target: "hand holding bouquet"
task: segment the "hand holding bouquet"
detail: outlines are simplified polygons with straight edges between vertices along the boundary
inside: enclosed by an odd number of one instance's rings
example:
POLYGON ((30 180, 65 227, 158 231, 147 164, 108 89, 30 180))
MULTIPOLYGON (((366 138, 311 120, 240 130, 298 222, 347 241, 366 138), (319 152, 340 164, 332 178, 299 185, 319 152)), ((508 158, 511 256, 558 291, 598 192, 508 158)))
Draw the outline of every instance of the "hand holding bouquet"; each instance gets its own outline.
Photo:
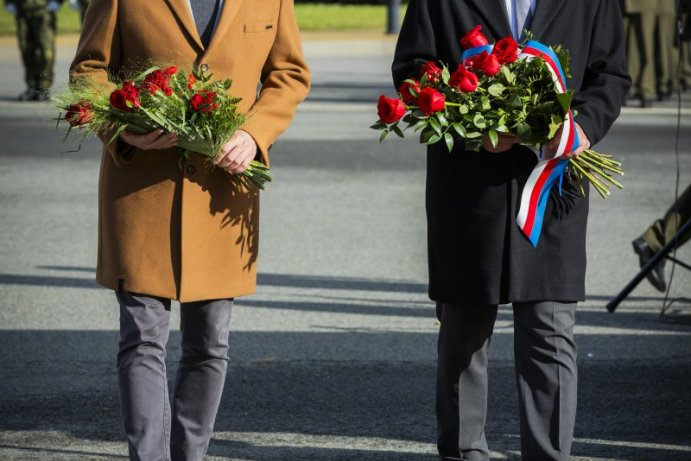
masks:
MULTIPOLYGON (((97 133, 112 133, 111 143, 125 131, 137 134, 147 134, 157 129, 177 134, 177 145, 182 148, 184 157, 194 152, 205 156, 212 160, 245 120, 244 115, 237 112, 237 103, 241 100, 231 96, 228 92, 232 84, 232 80, 213 80, 201 70, 186 72, 174 66, 163 68, 155 66, 123 82, 113 92, 99 88, 89 81, 76 81, 70 94, 54 99, 58 108, 65 111, 64 118, 69 124, 66 138, 74 128, 81 130, 84 137, 97 133)), ((235 182, 247 187, 254 186, 264 190, 265 184, 271 180, 269 169, 259 161, 252 161, 244 172, 231 176, 235 182)))
MULTIPOLYGON (((568 120, 573 91, 558 91, 554 77, 545 59, 531 59, 511 37, 502 38, 492 46, 477 26, 460 41, 465 50, 460 66, 454 70, 429 60, 420 71, 419 79, 410 78, 401 85, 398 98, 380 96, 378 106, 379 120, 371 128, 381 131, 380 141, 392 132, 401 137, 405 129, 412 128, 420 133, 420 142, 432 145, 443 140, 450 152, 458 138, 464 139, 466 149, 478 151, 486 138, 496 147, 500 133, 514 134, 520 137, 523 144, 539 148, 548 145, 568 120), (402 130, 400 122, 406 125, 402 130)), ((620 162, 586 148, 581 155, 570 159, 570 174, 577 178, 585 176, 603 197, 609 194, 609 185, 622 186, 613 178, 612 173, 623 174, 620 162)), ((553 52, 564 74, 568 74, 568 52, 558 45, 553 52)))
POLYGON ((466 150, 478 151, 487 142, 496 148, 500 141, 500 134, 518 136, 522 144, 535 147, 538 151, 538 164, 530 175, 522 193, 520 210, 517 219, 519 226, 534 245, 538 242, 546 200, 553 185, 561 182, 565 174, 580 187, 580 180, 585 177, 604 199, 609 193, 610 185, 622 187, 614 178, 614 174, 623 174, 621 163, 588 148, 579 148, 578 129, 571 114, 572 91, 566 89, 569 53, 559 45, 553 49, 529 39, 521 49, 512 37, 502 38, 492 45, 482 33, 479 25, 459 41, 464 49, 460 65, 454 70, 429 60, 421 69, 418 77, 405 80, 399 89, 398 99, 381 95, 378 104, 379 119, 371 128, 380 131, 380 142, 391 132, 404 138, 404 130, 411 128, 420 134, 420 142, 430 145, 443 141, 450 153, 458 139, 464 140, 466 150), (550 158, 542 159, 543 147, 555 147, 550 158), (579 150, 583 151, 575 157, 572 153, 579 150))

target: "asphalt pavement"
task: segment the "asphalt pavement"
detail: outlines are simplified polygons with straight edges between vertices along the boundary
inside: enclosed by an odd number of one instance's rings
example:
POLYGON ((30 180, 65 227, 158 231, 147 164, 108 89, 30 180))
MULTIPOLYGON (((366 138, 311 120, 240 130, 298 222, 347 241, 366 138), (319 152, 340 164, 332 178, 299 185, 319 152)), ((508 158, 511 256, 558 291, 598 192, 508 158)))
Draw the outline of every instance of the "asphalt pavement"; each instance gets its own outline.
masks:
MULTIPOLYGON (((377 134, 367 128, 376 119, 375 102, 380 93, 393 93, 388 76, 394 41, 384 37, 307 37, 304 47, 314 74, 314 89, 288 133, 271 149, 274 181, 262 196, 260 276, 257 294, 237 300, 232 320, 230 365, 226 386, 209 451, 208 460, 383 460, 422 461, 435 459, 434 385, 437 324, 427 290, 424 198, 425 154, 415 139, 376 142, 377 134)), ((0 41, 0 373, 0 460, 94 460, 127 459, 120 428, 115 363, 119 311, 112 293, 94 284, 96 253, 96 199, 99 158, 99 143, 88 139, 77 153, 62 141, 62 130, 55 130, 55 112, 49 104, 13 102, 22 88, 22 72, 14 42, 0 41)), ((588 238, 587 300, 578 306, 576 337, 579 348, 579 404, 573 460, 691 460, 691 272, 676 267, 669 295, 674 321, 659 318, 665 296, 643 281, 612 315, 604 307, 639 269, 630 243, 673 202, 677 169, 682 190, 691 179, 691 94, 686 93, 682 103, 679 167, 675 155, 677 113, 675 101, 662 102, 651 109, 626 108, 606 139, 596 147, 625 161, 624 188, 605 200, 592 196, 588 238)), ((501 306, 490 351, 490 388, 487 433, 493 459, 521 459, 513 359, 511 307, 501 306)), ((57 88, 64 88, 68 66, 74 52, 74 39, 62 38, 58 49, 57 88)), ((169 378, 174 378, 180 338, 176 328, 169 341, 169 378)), ((676 253, 680 259, 691 262, 691 244, 676 253)))

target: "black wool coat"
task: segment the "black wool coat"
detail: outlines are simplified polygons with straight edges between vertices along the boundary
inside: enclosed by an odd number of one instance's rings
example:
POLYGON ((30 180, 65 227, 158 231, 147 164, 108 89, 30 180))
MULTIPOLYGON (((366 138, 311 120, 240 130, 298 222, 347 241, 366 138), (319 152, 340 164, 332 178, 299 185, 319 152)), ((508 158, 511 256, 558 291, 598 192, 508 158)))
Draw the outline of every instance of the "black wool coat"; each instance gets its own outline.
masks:
MULTIPOLYGON (((465 151, 461 142, 450 154, 442 143, 428 147, 426 203, 428 225, 429 295, 433 301, 461 305, 494 305, 499 303, 537 301, 577 301, 585 298, 585 239, 589 199, 575 198, 567 207, 552 194, 547 205, 539 244, 536 249, 521 232, 516 222, 522 188, 537 160, 535 154, 526 147, 517 146, 502 154, 465 151)), ((569 87, 575 90, 574 108, 578 113, 576 119, 593 145, 602 139, 616 118, 630 86, 626 63, 623 24, 617 0, 538 0, 530 28, 535 39, 547 45, 563 44, 571 53, 569 87)), ((410 0, 398 41, 392 69, 396 89, 405 78, 418 77, 419 70, 427 60, 443 61, 453 71, 460 62, 462 50, 458 40, 476 25, 481 25, 484 33, 491 42, 512 34, 503 0, 410 0)))

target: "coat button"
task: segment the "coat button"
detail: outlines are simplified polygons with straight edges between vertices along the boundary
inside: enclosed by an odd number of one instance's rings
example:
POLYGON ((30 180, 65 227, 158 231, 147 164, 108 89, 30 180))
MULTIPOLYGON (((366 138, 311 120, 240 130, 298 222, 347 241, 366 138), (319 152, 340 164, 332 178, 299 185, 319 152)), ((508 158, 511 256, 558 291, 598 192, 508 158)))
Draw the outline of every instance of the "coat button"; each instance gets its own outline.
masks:
POLYGON ((195 173, 196 171, 196 169, 194 165, 187 165, 186 167, 186 171, 188 175, 191 175, 195 173))
POLYGON ((208 71, 208 65, 206 63, 202 63, 200 67, 201 71, 205 72, 208 71))

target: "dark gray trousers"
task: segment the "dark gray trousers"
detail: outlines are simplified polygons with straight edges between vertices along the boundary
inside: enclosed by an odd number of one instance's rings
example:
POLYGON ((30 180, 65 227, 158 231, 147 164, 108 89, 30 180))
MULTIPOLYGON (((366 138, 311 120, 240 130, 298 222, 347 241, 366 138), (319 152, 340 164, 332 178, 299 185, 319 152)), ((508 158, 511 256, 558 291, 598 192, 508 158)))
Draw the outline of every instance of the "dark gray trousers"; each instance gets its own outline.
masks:
MULTIPOLYGON (((576 303, 540 302, 536 303, 514 303, 514 353, 519 402, 522 459, 526 461, 565 461, 569 459, 576 415, 577 385, 576 347, 573 337, 576 303)), ((438 450, 441 458, 476 461, 489 461, 489 451, 485 436, 485 427, 487 407, 487 350, 497 314, 497 306, 461 306, 437 304, 437 315, 441 323, 438 344, 438 358, 436 408, 438 428, 438 450)))
POLYGON ((202 461, 209 443, 225 380, 228 357, 228 339, 232 299, 185 303, 181 303, 182 354, 176 379, 172 407, 169 400, 165 360, 169 326, 171 300, 123 292, 116 292, 120 306, 120 341, 117 363, 123 423, 131 461, 202 461))

